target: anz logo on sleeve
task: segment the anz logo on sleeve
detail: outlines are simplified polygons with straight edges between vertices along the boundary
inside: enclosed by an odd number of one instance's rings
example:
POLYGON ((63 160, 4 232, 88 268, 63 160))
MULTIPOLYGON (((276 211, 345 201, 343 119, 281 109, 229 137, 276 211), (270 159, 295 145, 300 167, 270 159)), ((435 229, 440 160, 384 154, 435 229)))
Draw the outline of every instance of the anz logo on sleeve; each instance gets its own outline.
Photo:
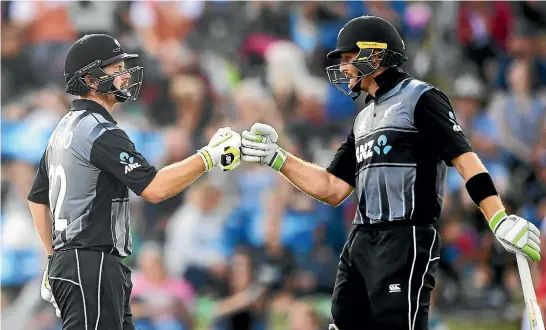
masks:
POLYGON ((366 160, 374 155, 374 153, 377 155, 386 155, 392 150, 392 146, 388 142, 387 136, 383 134, 376 138, 369 137, 371 139, 364 142, 356 147, 356 154, 357 162, 360 163, 366 160))
POLYGON ((120 155, 120 164, 125 165, 125 174, 126 174, 132 171, 132 170, 141 166, 139 163, 134 162, 134 158, 129 156, 129 154, 125 152, 121 152, 120 155))

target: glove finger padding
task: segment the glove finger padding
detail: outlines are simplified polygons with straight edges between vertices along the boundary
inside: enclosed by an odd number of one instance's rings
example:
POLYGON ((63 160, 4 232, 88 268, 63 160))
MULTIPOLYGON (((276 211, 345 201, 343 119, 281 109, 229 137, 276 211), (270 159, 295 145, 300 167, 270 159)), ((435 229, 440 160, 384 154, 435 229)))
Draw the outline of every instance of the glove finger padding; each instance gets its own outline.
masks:
POLYGON ((278 134, 274 128, 272 126, 261 123, 255 123, 251 128, 250 132, 265 136, 268 136, 271 140, 272 142, 276 143, 278 139, 278 134))
POLYGON ((233 136, 233 131, 227 128, 223 128, 218 130, 218 131, 213 138, 208 146, 215 147, 225 142, 233 136))
POLYGON ((243 147, 245 147, 258 150, 266 151, 267 149, 267 144, 263 143, 250 141, 243 138, 241 143, 243 147))
POLYGON ((223 127, 218 129, 217 133, 222 134, 226 134, 232 131, 231 127, 223 127))
POLYGON ((250 148, 242 147, 241 149, 243 156, 249 156, 264 157, 267 155, 267 151, 250 148))
POLYGON ((528 223, 529 227, 529 231, 534 234, 538 237, 540 236, 540 232, 539 230, 533 223, 529 222, 528 223))
POLYGON ((61 318, 61 312, 58 306, 58 305, 55 300, 52 303, 55 309, 55 313, 58 318, 61 318))
POLYGON ((528 246, 532 249, 538 252, 539 253, 540 253, 540 249, 539 245, 532 240, 529 240, 527 243, 528 246))
POLYGON ((539 236, 538 236, 534 233, 531 232, 529 235, 529 240, 533 242, 538 245, 540 250, 540 240, 539 236))
POLYGON ((250 156, 246 155, 243 153, 242 157, 241 155, 241 160, 245 162, 256 163, 260 163, 261 161, 261 157, 254 156, 250 156))
POLYGON ((41 289, 40 291, 41 297, 44 300, 51 303, 55 301, 54 300, 53 296, 49 282, 48 273, 48 268, 47 266, 43 274, 41 289))
POLYGON ((265 144, 265 137, 261 135, 252 133, 246 130, 244 130, 241 135, 244 141, 245 140, 246 140, 250 142, 255 142, 265 144))
POLYGON ((58 318, 61 318, 61 313, 57 303, 53 295, 49 281, 48 269, 47 265, 46 268, 43 274, 42 281, 42 283, 40 291, 41 298, 46 301, 50 303, 54 306, 55 310, 55 313, 58 318))

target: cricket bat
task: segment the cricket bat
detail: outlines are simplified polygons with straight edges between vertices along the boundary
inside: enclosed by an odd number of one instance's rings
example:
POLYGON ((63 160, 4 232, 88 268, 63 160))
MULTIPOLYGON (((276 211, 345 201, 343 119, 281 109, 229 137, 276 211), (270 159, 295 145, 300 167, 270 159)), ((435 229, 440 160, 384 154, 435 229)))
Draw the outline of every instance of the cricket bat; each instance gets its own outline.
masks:
POLYGON ((531 330, 545 330, 544 322, 541 313, 540 308, 538 304, 533 284, 530 270, 529 265, 527 259, 522 255, 518 254, 516 255, 518 268, 522 285, 523 293, 531 330))

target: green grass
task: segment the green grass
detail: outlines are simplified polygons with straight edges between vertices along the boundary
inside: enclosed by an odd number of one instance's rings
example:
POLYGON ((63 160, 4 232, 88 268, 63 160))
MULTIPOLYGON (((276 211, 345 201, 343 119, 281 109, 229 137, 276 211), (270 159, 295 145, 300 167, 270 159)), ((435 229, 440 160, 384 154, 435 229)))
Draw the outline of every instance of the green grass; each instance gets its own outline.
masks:
POLYGON ((471 322, 465 322, 463 323, 459 321, 449 321, 447 322, 449 330, 520 330, 520 322, 498 323, 482 323, 482 324, 474 322, 470 323, 471 322))
MULTIPOLYGON (((446 321, 449 330, 520 330, 520 321, 513 322, 481 323, 460 319, 450 320, 448 316, 446 321)), ((198 300, 197 309, 197 323, 196 330, 207 330, 209 325, 208 321, 214 306, 214 301, 209 298, 205 297, 198 300)), ((326 318, 330 318, 330 298, 313 298, 303 299, 313 305, 318 313, 326 318)), ((288 326, 286 323, 286 316, 280 315, 274 315, 272 319, 272 330, 287 330, 288 326)))

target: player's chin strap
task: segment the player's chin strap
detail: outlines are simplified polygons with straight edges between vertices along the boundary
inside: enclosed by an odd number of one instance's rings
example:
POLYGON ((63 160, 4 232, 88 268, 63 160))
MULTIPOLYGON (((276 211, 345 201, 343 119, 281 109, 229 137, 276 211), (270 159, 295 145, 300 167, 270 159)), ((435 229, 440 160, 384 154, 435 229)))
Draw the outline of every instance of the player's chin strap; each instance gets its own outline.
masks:
POLYGON ((355 85, 351 88, 351 92, 356 95, 351 96, 353 101, 357 101, 355 100, 361 95, 362 91, 361 83, 364 76, 360 76, 355 85))

